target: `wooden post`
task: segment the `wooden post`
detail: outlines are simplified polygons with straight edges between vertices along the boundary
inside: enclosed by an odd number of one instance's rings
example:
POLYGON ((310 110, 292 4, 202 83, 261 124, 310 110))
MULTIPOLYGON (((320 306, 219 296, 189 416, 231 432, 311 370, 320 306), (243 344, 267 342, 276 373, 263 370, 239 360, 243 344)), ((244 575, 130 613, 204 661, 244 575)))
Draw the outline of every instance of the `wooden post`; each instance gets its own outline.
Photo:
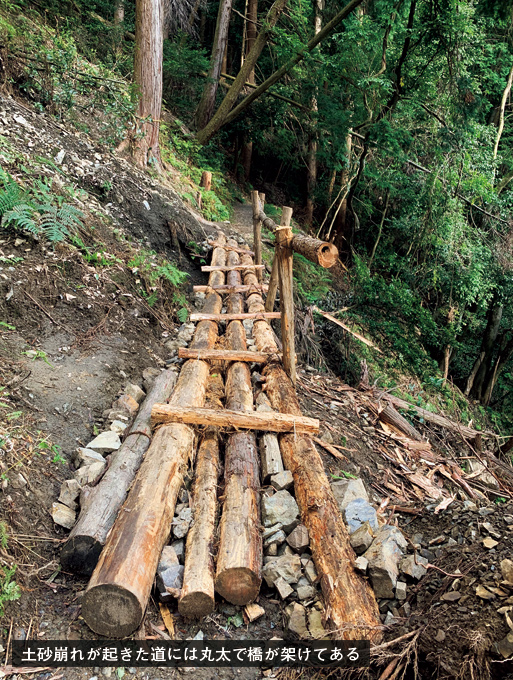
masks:
MULTIPOLYGON (((252 191, 251 196, 252 196, 253 216, 253 242, 254 260, 255 264, 262 264, 261 222, 259 217, 260 207, 260 203, 258 193, 257 191, 252 191)), ((259 282, 262 283, 262 270, 257 270, 257 277, 259 282)))
MULTIPOLYGON (((265 312, 273 312, 279 280, 277 256, 275 251, 275 255, 273 260, 272 269, 269 285, 268 293, 266 298, 265 307, 265 312)), ((290 224, 292 213, 292 208, 284 207, 282 211, 280 226, 289 226, 290 224)))
POLYGON ((211 187, 212 173, 208 171, 204 171, 202 174, 200 185, 203 188, 207 191, 211 190, 211 187))
MULTIPOLYGON (((283 361, 284 367, 294 387, 296 383, 296 371, 294 311, 293 288, 293 270, 292 229, 287 226, 276 231, 276 254, 280 295, 281 323, 283 350, 283 361)), ((284 207, 282 213, 282 222, 289 226, 292 213, 292 208, 284 207)))

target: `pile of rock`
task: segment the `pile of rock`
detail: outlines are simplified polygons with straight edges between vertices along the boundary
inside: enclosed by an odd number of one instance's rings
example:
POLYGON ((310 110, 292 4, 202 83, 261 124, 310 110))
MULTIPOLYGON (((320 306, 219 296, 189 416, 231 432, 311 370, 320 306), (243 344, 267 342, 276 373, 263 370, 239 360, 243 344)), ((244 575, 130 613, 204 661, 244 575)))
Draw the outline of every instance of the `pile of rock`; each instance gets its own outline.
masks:
POLYGON ((175 363, 179 361, 177 354, 179 348, 184 348, 188 346, 192 339, 196 328, 195 324, 191 322, 188 322, 181 325, 177 332, 176 337, 166 342, 165 345, 166 349, 170 351, 170 358, 167 363, 175 363))
MULTIPOLYGON (((101 432, 84 448, 80 447, 75 451, 72 461, 76 470, 74 477, 63 482, 58 500, 52 506, 52 516, 55 523, 68 529, 72 529, 75 523, 80 493, 83 487, 95 485, 103 475, 108 465, 107 456, 121 447, 121 437, 139 408, 140 404, 146 396, 145 392, 140 386, 129 383, 118 398, 113 402, 112 408, 103 412, 103 421, 109 427, 101 432)), ((159 370, 151 368, 144 371, 143 376, 145 386, 150 386, 159 370)))

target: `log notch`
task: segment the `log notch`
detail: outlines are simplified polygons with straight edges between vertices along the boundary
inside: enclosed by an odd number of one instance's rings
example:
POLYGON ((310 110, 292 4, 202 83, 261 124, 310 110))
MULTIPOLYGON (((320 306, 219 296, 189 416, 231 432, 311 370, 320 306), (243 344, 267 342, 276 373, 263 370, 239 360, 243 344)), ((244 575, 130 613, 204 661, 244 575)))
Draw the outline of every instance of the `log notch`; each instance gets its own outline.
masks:
MULTIPOLYGON (((209 427, 205 432, 198 450, 195 478, 192 496, 193 522, 187 537, 183 585, 178 605, 179 612, 184 616, 196 618, 206 616, 214 610, 215 603, 214 594, 214 559, 213 550, 214 536, 217 514, 217 488, 219 473, 219 433, 217 428, 209 427)), ((210 408, 222 408, 221 400, 224 396, 224 384, 220 373, 211 372, 207 392, 206 405, 210 408)))
POLYGON ((292 250, 297 253, 302 255, 309 260, 324 268, 329 268, 335 265, 338 259, 338 250, 334 244, 304 235, 300 234, 295 234, 292 239, 292 250))
MULTIPOLYGON (((296 383, 295 324, 293 289, 293 269, 292 232, 290 226, 276 231, 276 252, 275 257, 278 261, 278 273, 280 293, 281 325, 281 338, 283 345, 283 365, 294 387, 296 383)), ((292 214, 292 209, 284 207, 283 212, 288 211, 292 214)))
MULTIPOLYGON (((381 625, 377 603, 369 584, 354 569, 355 556, 349 542, 349 537, 330 487, 320 456, 310 438, 305 435, 286 434, 280 437, 280 447, 285 467, 293 473, 296 498, 304 524, 308 529, 314 562, 319 575, 326 606, 326 620, 342 639, 370 639, 377 644, 381 636, 381 625)), ((266 392, 274 408, 281 412, 300 414, 301 412, 292 384, 281 367, 276 364, 265 367, 266 392)))
MULTIPOLYGON (((88 626, 98 634, 114 638, 126 637, 135 631, 141 623, 148 601, 162 548, 168 540, 178 493, 181 487, 189 458, 193 452, 194 432, 191 427, 181 424, 169 424, 158 429, 148 450, 131 491, 108 537, 83 599, 82 614, 88 626)), ((210 365, 200 360, 189 360, 183 367, 170 403, 183 406, 203 406, 210 365)), ((217 338, 217 325, 211 321, 203 321, 197 326, 191 347, 195 349, 214 348, 217 338)), ((205 305, 209 312, 219 313, 222 305, 220 296, 212 292, 207 298, 205 305)), ((224 276, 219 272, 214 272, 208 283, 223 284, 224 276)), ((212 256, 222 260, 224 256, 223 248, 216 248, 212 256)))
MULTIPOLYGON (((271 274, 269 282, 269 287, 265 304, 265 311, 270 312, 273 310, 279 283, 279 276, 277 250, 278 246, 276 246, 273 261, 271 274)), ((285 227, 289 227, 290 225, 292 214, 292 209, 287 207, 283 207, 281 218, 280 226, 285 227)), ((276 234, 281 233, 278 230, 276 234)))
POLYGON ((151 438, 151 409, 155 403, 167 401, 175 385, 177 378, 177 372, 171 369, 159 374, 140 409, 127 437, 118 451, 111 455, 110 464, 105 474, 95 487, 83 487, 80 500, 81 508, 80 516, 62 550, 60 559, 65 570, 90 576, 95 568, 109 532, 126 497, 130 486, 150 444, 151 438))
MULTIPOLYGON (((258 457, 255 434, 251 432, 237 432, 229 436, 225 452, 225 498, 219 530, 219 545, 215 586, 217 592, 232 604, 243 605, 253 601, 258 594, 261 582, 262 542, 260 531, 260 507, 258 457)), ((253 396, 250 372, 247 363, 235 362, 227 369, 226 386, 226 407, 232 410, 253 411, 253 396)), ((233 350, 246 350, 245 332, 241 321, 232 321, 227 329, 227 347, 233 350)), ((228 311, 235 314, 242 309, 242 297, 238 294, 231 294, 228 303, 228 311)), ((241 277, 237 270, 228 275, 233 279, 241 277)), ((234 260, 235 253, 229 253, 228 260, 234 260)))
MULTIPOLYGON (((262 264, 262 253, 261 230, 262 223, 259 217, 260 207, 260 202, 257 190, 251 192, 253 212, 253 245, 255 264, 262 264)), ((262 270, 257 270, 257 277, 259 282, 262 282, 262 270)))

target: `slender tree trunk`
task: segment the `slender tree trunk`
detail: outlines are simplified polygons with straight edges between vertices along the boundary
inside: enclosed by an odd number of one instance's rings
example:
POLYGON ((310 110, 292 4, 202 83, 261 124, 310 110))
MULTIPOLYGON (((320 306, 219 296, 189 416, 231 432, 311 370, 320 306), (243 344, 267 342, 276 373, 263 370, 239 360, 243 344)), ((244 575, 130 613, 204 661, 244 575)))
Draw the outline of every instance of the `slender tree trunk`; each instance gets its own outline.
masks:
MULTIPOLYGON (((206 144, 225 122, 240 93, 254 68, 259 57, 268 40, 269 36, 281 13, 286 6, 287 0, 275 0, 275 1, 268 13, 262 29, 256 38, 251 50, 247 55, 243 65, 215 114, 205 127, 200 129, 197 135, 197 139, 200 144, 206 144)), ((257 88, 253 91, 255 92, 260 88, 257 88)))
POLYGON ((305 45, 301 48, 263 83, 254 90, 238 105, 232 108, 247 78, 247 73, 243 71, 248 67, 248 63, 254 59, 253 65, 249 67, 248 72, 253 66, 266 43, 270 29, 275 25, 277 17, 272 24, 271 19, 279 7, 279 14, 285 6, 287 0, 276 0, 269 13, 263 29, 258 35, 253 52, 246 60, 244 65, 222 103, 207 127, 199 132, 196 138, 200 144, 206 144, 215 133, 223 126, 238 117, 253 101, 259 97, 284 76, 323 40, 334 32, 338 25, 364 0, 352 0, 315 36, 305 45))
POLYGON ((498 335, 503 313, 503 304, 499 301, 497 296, 495 296, 489 309, 487 325, 483 337, 480 353, 475 363, 467 382, 465 394, 480 401, 483 394, 485 379, 491 368, 494 348, 498 335))
MULTIPOLYGON (((249 55, 254 46, 257 36, 258 0, 250 0, 247 4, 247 19, 245 23, 246 27, 246 42, 245 59, 249 55)), ((251 164, 253 149, 253 140, 247 139, 244 144, 242 155, 242 162, 244 177, 246 183, 249 179, 251 171, 251 164)), ((253 85, 256 85, 254 67, 249 74, 247 82, 253 85)))
POLYGON ((509 337, 509 340, 506 335, 504 335, 500 344, 499 351, 492 370, 487 375, 484 382, 482 402, 485 406, 489 405, 498 379, 506 364, 513 354, 513 337, 509 337))
MULTIPOLYGON (((310 227, 313 222, 314 206, 314 194, 317 182, 317 159, 318 141, 316 117, 318 112, 317 91, 312 98, 311 102, 312 122, 312 128, 310 132, 308 145, 307 180, 307 195, 305 224, 310 227)), ((316 0, 315 5, 314 33, 315 37, 321 30, 322 26, 322 11, 324 7, 324 0, 316 0)))
POLYGON ((118 25, 124 22, 125 11, 124 0, 116 0, 115 4, 114 15, 114 25, 118 25))
POLYGON ((139 91, 140 98, 137 113, 138 118, 143 120, 140 124, 134 150, 134 158, 137 164, 142 167, 152 164, 160 169, 161 165, 159 142, 159 129, 162 101, 163 67, 163 5, 162 0, 136 0, 136 41, 134 67, 134 79, 139 91))
POLYGON ((352 147, 352 135, 350 129, 345 139, 346 153, 346 158, 345 165, 341 173, 341 193, 342 197, 340 206, 337 215, 335 223, 335 237, 334 241, 340 252, 350 253, 350 248, 353 234, 347 219, 347 213, 349 189, 352 147))
POLYGON ((208 76, 196 114, 196 125, 199 130, 203 129, 207 124, 211 118, 214 107, 220 75, 222 71, 222 66, 227 46, 229 25, 232 5, 232 0, 221 0, 219 7, 209 70, 208 76))
POLYGON ((496 159, 498 154, 498 150, 499 144, 502 134, 504 128, 505 110, 507 99, 510 93, 513 82, 513 66, 512 64, 509 74, 506 86, 503 92, 500 108, 499 123, 498 129, 495 142, 493 154, 494 159, 496 159))

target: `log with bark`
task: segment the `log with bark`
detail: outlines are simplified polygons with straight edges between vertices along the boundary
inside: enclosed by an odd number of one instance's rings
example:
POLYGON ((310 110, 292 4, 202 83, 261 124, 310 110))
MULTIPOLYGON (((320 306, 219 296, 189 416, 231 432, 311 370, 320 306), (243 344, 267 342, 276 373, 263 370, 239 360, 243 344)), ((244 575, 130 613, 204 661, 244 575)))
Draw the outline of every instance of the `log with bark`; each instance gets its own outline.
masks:
POLYGON ((176 371, 169 369, 158 376, 141 407, 133 424, 120 449, 112 454, 109 467, 100 481, 95 487, 83 487, 80 500, 81 508, 79 517, 62 550, 60 559, 65 570, 90 576, 96 565, 107 536, 127 495, 130 486, 148 448, 151 440, 151 409, 155 403, 167 401, 175 385, 177 377, 176 371))
POLYGON ((399 431, 399 432, 416 441, 421 442, 425 442, 428 447, 429 443, 425 441, 421 434, 390 404, 387 404, 379 413, 379 419, 384 423, 399 431))
MULTIPOLYGON (((310 438, 305 435, 286 434, 280 437, 280 447, 285 467, 293 473, 296 498, 301 512, 302 521, 308 529, 313 557, 323 592, 326 608, 326 618, 336 635, 344 639, 369 639, 374 642, 380 641, 382 629, 377 602, 367 581, 356 572, 354 566, 355 556, 349 542, 349 536, 334 498, 319 454, 310 438)), ((263 369, 266 380, 266 392, 274 408, 281 412, 301 413, 296 394, 288 377, 280 366, 272 364, 263 369)))
POLYGON ((258 285, 250 286, 242 285, 234 287, 229 285, 213 286, 212 287, 208 286, 199 285, 193 287, 193 292, 200 292, 207 293, 213 291, 228 293, 233 292, 245 293, 252 292, 265 292, 268 290, 268 286, 266 284, 258 285))
MULTIPOLYGON (((219 434, 217 429, 212 427, 206 430, 198 449, 194 484, 191 496, 191 505, 193 512, 193 523, 187 535, 183 583, 177 609, 184 616, 197 618, 208 615, 214 610, 215 603, 214 594, 214 537, 217 515, 217 488, 220 464, 219 459, 219 434)), ((224 384, 220 373, 211 373, 208 386, 206 404, 211 408, 222 408, 221 399, 224 395, 224 384)))
POLYGON ((292 240, 292 248, 294 252, 302 255, 307 259, 315 263, 324 268, 329 268, 335 265, 338 260, 339 253, 337 247, 332 243, 324 241, 301 234, 295 234, 292 240))
POLYGON ((190 320, 194 322, 202 320, 209 320, 223 322, 237 320, 253 319, 257 318, 264 319, 275 319, 280 318, 281 314, 278 312, 261 312, 257 313, 234 313, 218 314, 194 313, 190 315, 190 320))
POLYGON ((178 353, 179 358, 211 360, 226 362, 227 361, 242 361, 252 363, 266 363, 271 359, 277 356, 253 351, 219 350, 221 349, 207 350, 194 350, 187 348, 179 348, 178 353))
MULTIPOLYGON (((257 597, 261 584, 262 542, 260 531, 260 486, 257 449, 255 434, 251 432, 239 432, 229 436, 225 452, 225 482, 224 503, 219 529, 219 545, 215 585, 216 591, 232 604, 243 605, 253 601, 257 597)), ((229 410, 253 412, 253 395, 250 372, 247 363, 235 362, 227 369, 226 384, 226 405, 229 410)), ((232 321, 227 330, 227 346, 233 350, 246 350, 245 331, 240 321, 232 321)), ((242 307, 241 295, 230 295, 228 311, 232 312, 242 307)), ((233 270, 232 277, 240 280, 240 274, 233 270)))
POLYGON ((257 270, 258 269, 265 269, 265 265, 257 265, 253 264, 245 267, 238 265, 218 266, 210 265, 202 266, 200 271, 207 272, 215 272, 213 271, 227 272, 235 270, 253 269, 257 270))
POLYGON ((152 410, 152 425, 174 422, 196 425, 274 432, 293 432, 313 434, 319 434, 319 420, 294 414, 239 411, 227 409, 221 411, 205 408, 187 408, 170 404, 155 404, 152 410))
MULTIPOLYGON (((168 538, 177 498, 194 444, 194 432, 191 427, 181 424, 162 425, 156 432, 128 497, 108 537, 83 599, 82 614, 88 626, 96 633, 112 638, 125 637, 134 632, 141 623, 148 601, 160 554, 168 538)), ((210 365, 200 360, 189 360, 183 366, 175 389, 170 400, 171 404, 189 407, 203 407, 210 365)), ((217 325, 210 321, 203 321, 197 326, 191 348, 214 348, 217 338, 217 325)), ((213 292, 207 298, 205 305, 213 313, 219 313, 222 303, 220 296, 213 292)), ((220 281, 219 273, 215 272, 215 283, 223 283, 224 276, 220 281)))

